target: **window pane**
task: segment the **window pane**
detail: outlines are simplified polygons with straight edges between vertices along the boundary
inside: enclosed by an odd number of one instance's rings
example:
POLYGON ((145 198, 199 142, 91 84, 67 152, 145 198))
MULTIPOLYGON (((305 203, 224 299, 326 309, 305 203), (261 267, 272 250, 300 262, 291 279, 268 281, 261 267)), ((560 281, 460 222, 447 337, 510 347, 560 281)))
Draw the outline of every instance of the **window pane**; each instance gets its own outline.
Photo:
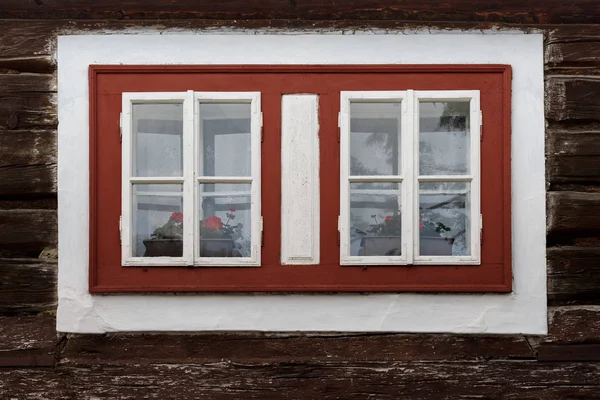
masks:
POLYGON ((428 182, 419 184, 419 208, 420 212, 419 229, 420 256, 466 256, 471 254, 470 245, 470 204, 469 200, 470 182, 428 182))
POLYGON ((350 183, 350 256, 366 256, 401 255, 401 183, 350 183))
POLYGON ((200 257, 251 257, 251 205, 250 184, 227 184, 200 184, 200 191, 200 247, 200 257))
POLYGON ((143 177, 182 176, 183 172, 182 165, 183 161, 182 152, 183 145, 182 141, 183 135, 183 104, 134 104, 132 108, 134 140, 133 158, 134 156, 133 171, 134 176, 143 177))
POLYGON ((167 256, 182 257, 183 217, 183 200, 181 184, 133 184, 133 212, 132 216, 133 226, 133 249, 132 254, 136 257, 148 257, 167 256))
POLYGON ((400 132, 401 106, 400 102, 392 103, 384 103, 380 102, 366 103, 351 103, 350 128, 350 175, 401 175, 400 144, 400 132))
POLYGON ((235 104, 231 103, 200 103, 200 152, 202 156, 200 160, 200 176, 251 176, 251 150, 250 146, 251 130, 251 103, 245 103, 235 104))
POLYGON ((469 128, 470 102, 421 102, 419 106, 419 121, 420 131, 419 135, 420 161, 420 175, 446 175, 469 174, 469 128))

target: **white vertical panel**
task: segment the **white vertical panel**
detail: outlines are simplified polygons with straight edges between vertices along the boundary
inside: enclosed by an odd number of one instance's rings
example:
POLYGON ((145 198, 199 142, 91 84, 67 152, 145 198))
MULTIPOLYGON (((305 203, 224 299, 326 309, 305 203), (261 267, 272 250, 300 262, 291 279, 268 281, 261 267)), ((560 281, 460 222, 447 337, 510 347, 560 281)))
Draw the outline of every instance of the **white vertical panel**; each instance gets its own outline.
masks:
POLYGON ((319 264, 319 187, 318 96, 311 94, 301 95, 282 95, 282 170, 281 243, 281 264, 319 264))

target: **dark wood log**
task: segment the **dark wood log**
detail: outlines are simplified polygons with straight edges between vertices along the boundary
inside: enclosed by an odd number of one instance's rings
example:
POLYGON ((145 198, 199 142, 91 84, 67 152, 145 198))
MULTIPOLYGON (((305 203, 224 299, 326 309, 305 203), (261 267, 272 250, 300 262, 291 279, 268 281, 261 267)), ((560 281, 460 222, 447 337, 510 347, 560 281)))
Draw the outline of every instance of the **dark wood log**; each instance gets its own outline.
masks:
POLYGON ((0 227, 0 256, 5 257, 37 257, 43 249, 48 247, 55 248, 57 240, 57 218, 56 211, 52 210, 0 210, 0 227))
POLYGON ((600 344, 583 344, 565 345, 543 344, 538 348, 538 357, 539 361, 600 361, 600 344))
POLYGON ((549 192, 547 195, 547 219, 548 241, 550 244, 557 243, 576 237, 596 237, 600 236, 600 193, 555 192, 549 192))
POLYGON ((12 73, 0 74, 0 97, 6 97, 12 94, 25 92, 28 93, 43 93, 56 92, 57 86, 56 77, 51 74, 12 73))
POLYGON ((548 181, 553 184, 564 183, 584 183, 593 184, 600 183, 600 131, 583 131, 585 132, 557 130, 548 129, 546 134, 547 176, 548 181))
POLYGON ((44 196, 34 197, 30 196, 18 198, 0 198, 0 210, 22 209, 25 210, 39 209, 56 210, 57 208, 57 200, 56 195, 46 195, 44 196))
POLYGON ((42 56, 38 57, 24 57, 0 59, 0 73, 31 73, 48 74, 53 73, 56 69, 56 65, 53 59, 49 56, 42 56))
POLYGON ((56 292, 57 274, 56 261, 52 260, 32 259, 0 259, 0 276, 2 276, 0 283, 0 313, 5 312, 34 312, 51 310, 55 310, 56 306, 56 292))
POLYGON ((0 317, 0 352, 13 351, 43 349, 53 349, 58 345, 59 341, 64 335, 57 335, 55 328, 56 323, 56 319, 54 315, 39 315, 37 316, 18 316, 0 317))
POLYGON ((404 335, 398 334, 380 335, 310 335, 240 334, 225 333, 221 334, 185 335, 160 335, 154 334, 136 335, 74 336, 68 342, 62 355, 71 364, 117 365, 164 363, 207 363, 229 360, 233 362, 259 362, 352 361, 383 361, 412 360, 419 361, 475 359, 534 359, 534 354, 523 337, 439 335, 404 335))
POLYGON ((552 76, 547 78, 546 83, 546 118, 553 120, 579 120, 596 121, 600 120, 600 104, 597 100, 600 96, 600 77, 588 77, 584 78, 564 77, 556 77, 552 76))
POLYGON ((431 363, 427 362, 392 362, 351 363, 341 362, 319 363, 233 363, 224 361, 202 365, 172 364, 112 366, 60 366, 55 370, 0 370, 0 397, 59 399, 84 398, 104 398, 137 399, 141 398, 276 399, 433 399, 444 398, 461 399, 484 398, 528 399, 552 399, 581 398, 586 394, 594 395, 600 387, 600 365, 596 363, 545 363, 516 361, 431 363))
POLYGON ((500 22, 527 23, 600 23, 598 3, 593 0, 581 0, 576 3, 562 2, 558 0, 549 0, 544 3, 532 0, 491 1, 475 2, 464 0, 455 0, 451 2, 436 0, 425 3, 417 1, 373 0, 351 0, 340 3, 334 0, 281 0, 253 1, 225 0, 221 2, 182 0, 175 3, 169 0, 135 1, 101 0, 91 4, 83 0, 62 1, 58 0, 39 0, 33 1, 5 0, 0 7, 0 18, 22 18, 63 19, 73 18, 86 19, 157 18, 221 18, 225 19, 258 18, 278 18, 335 20, 346 19, 384 19, 440 21, 469 21, 478 20, 500 22))
POLYGON ((600 248, 572 247, 552 247, 547 250, 548 262, 548 299, 551 304, 569 304, 581 302, 586 303, 596 304, 600 303, 600 248))
POLYGON ((597 25, 562 25, 548 28, 546 42, 548 44, 563 43, 586 42, 595 42, 600 41, 600 32, 597 25))
POLYGON ((591 306, 585 307, 570 306, 566 307, 549 307, 549 332, 548 336, 544 338, 544 341, 550 343, 600 343, 600 306, 591 306))
POLYGON ((14 368, 35 367, 54 367, 55 363, 55 357, 53 349, 47 349, 45 350, 38 349, 34 350, 7 351, 7 352, 0 351, 0 368, 5 368, 10 367, 14 368))
POLYGON ((21 92, 12 94, 0 95, 0 129, 7 129, 54 128, 58 125, 56 105, 56 93, 37 93, 21 92))
POLYGON ((596 42, 554 43, 546 45, 545 54, 545 62, 549 65, 555 68, 560 67, 564 68, 574 66, 584 66, 597 67, 600 62, 600 40, 596 42))
POLYGON ((30 196, 33 194, 38 195, 56 194, 56 170, 57 164, 56 131, 52 130, 36 131, 0 131, 0 170, 0 195, 9 195, 13 196, 22 195, 30 196))
POLYGON ((0 167, 13 166, 19 166, 43 164, 56 164, 57 158, 57 134, 55 130, 30 130, 24 131, 16 130, 0 131, 0 153, 2 156, 0 159, 0 167))

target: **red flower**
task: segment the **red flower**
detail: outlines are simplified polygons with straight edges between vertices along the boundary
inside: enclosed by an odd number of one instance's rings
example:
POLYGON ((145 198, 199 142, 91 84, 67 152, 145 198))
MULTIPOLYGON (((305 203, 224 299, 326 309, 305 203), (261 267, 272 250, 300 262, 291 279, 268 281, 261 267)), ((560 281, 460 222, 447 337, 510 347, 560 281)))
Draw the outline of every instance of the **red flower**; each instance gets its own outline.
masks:
POLYGON ((212 216, 205 219, 204 224, 207 229, 214 230, 220 230, 223 224, 222 221, 219 217, 215 216, 212 216))
POLYGON ((233 207, 229 208, 230 213, 231 212, 235 212, 236 211, 235 208, 231 208, 233 207))
POLYGON ((385 223, 389 223, 388 224, 392 221, 392 217, 390 216, 386 216, 385 219, 385 223))
POLYGON ((425 226, 423 222, 421 220, 419 223, 419 228, 421 229, 425 226))
POLYGON ((172 219, 174 219, 178 221, 179 222, 183 222, 183 213, 179 212, 173 212, 170 217, 172 219))

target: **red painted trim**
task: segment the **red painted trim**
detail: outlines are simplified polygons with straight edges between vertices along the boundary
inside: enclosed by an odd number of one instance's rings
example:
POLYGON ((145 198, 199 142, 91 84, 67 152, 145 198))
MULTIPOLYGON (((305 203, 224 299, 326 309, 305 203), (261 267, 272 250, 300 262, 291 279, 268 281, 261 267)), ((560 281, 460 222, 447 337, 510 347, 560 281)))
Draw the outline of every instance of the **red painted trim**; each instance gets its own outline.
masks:
POLYGON ((210 66, 93 66, 89 69, 90 91, 90 293, 152 292, 197 292, 201 291, 242 292, 262 291, 267 292, 395 292, 399 291, 474 292, 510 292, 512 287, 511 256, 510 136, 511 72, 508 65, 309 65, 264 66, 260 65, 210 66), (399 90, 402 85, 424 90, 481 89, 485 131, 482 146, 482 173, 482 213, 485 203, 484 232, 491 229, 494 238, 484 237, 482 266, 403 266, 367 267, 339 266, 336 217, 339 213, 339 148, 336 118, 339 107, 339 90, 367 90, 362 82, 375 82, 378 90, 399 90), (263 187, 262 194, 266 234, 262 268, 121 267, 117 223, 120 212, 120 144, 116 143, 121 92, 126 91, 169 91, 196 90, 257 90, 262 92, 263 110, 272 110, 265 114, 262 172, 263 187), (308 90, 320 95, 321 207, 321 244, 322 264, 317 266, 279 266, 280 193, 281 189, 280 97, 282 93, 300 93, 308 90), (99 153, 110 154, 110 158, 98 157, 99 153), (488 227, 499 226, 503 231, 488 227), (477 82, 473 88, 469 82, 477 82))
POLYGON ((98 270, 96 257, 97 255, 97 159, 97 129, 96 125, 97 115, 96 113, 97 107, 96 101, 97 97, 96 77, 97 73, 95 69, 90 67, 88 72, 90 97, 89 100, 89 129, 90 133, 89 152, 89 169, 90 173, 89 178, 90 191, 89 204, 89 282, 90 293, 97 285, 97 272, 98 270))

